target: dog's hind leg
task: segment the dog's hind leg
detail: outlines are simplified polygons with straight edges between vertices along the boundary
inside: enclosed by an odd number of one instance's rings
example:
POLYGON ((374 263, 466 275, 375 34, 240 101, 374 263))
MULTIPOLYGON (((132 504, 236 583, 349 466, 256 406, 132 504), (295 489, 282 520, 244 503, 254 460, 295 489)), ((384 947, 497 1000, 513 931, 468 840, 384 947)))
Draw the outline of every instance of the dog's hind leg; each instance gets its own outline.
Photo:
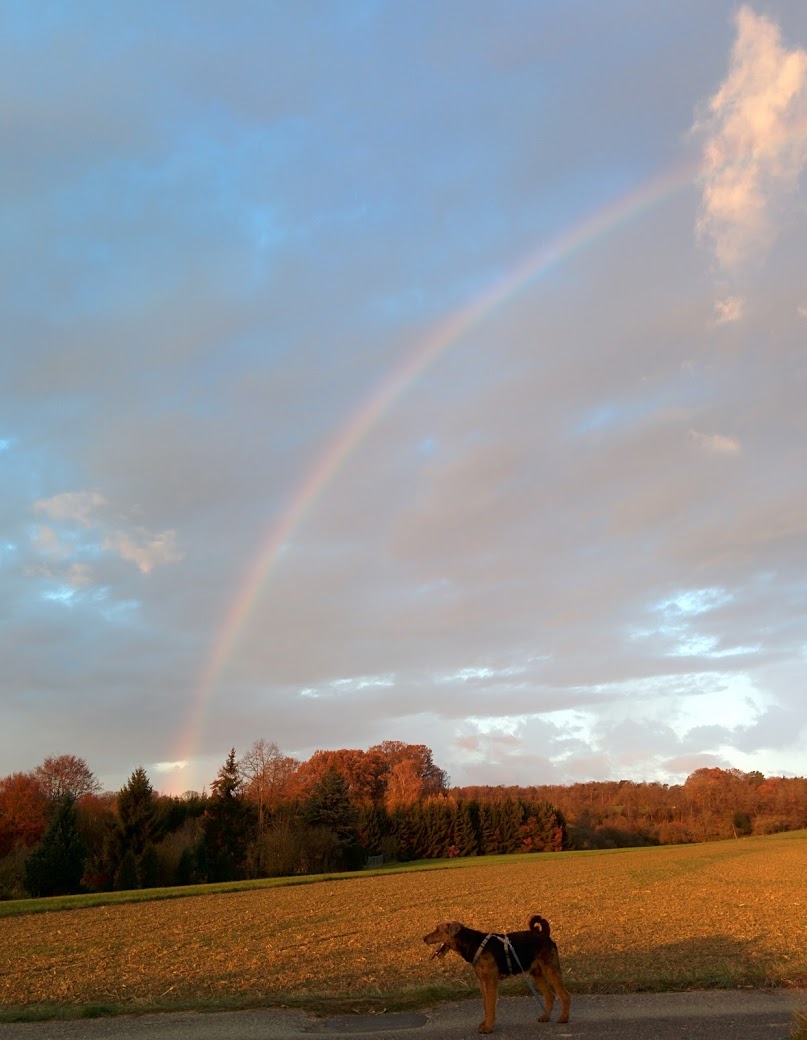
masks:
POLYGON ((545 979, 540 965, 536 965, 531 968, 529 973, 541 992, 543 998, 544 1012, 540 1016, 538 1020, 541 1022, 546 1022, 550 1020, 555 998, 555 995, 545 979))
MULTIPOLYGON (((548 980, 561 1002, 561 1013, 558 1019, 558 1023, 563 1023, 568 1022, 571 996, 569 992, 564 985, 560 971, 553 966, 543 966, 548 980)), ((551 998, 547 1005, 547 1010, 550 1011, 552 1006, 551 998)))

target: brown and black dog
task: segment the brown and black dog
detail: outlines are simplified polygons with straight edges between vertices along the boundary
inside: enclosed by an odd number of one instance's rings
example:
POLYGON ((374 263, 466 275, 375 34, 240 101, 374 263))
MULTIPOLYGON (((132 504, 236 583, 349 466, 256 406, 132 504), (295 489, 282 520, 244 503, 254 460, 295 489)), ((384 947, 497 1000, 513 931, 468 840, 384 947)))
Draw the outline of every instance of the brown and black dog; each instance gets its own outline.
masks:
POLYGON ((473 966, 481 987, 485 1017, 479 1028, 480 1033, 491 1033, 494 1027, 499 978, 527 971, 542 992, 545 1010, 539 1021, 549 1021, 556 994, 562 1005, 559 1022, 568 1022, 570 995, 563 982, 556 943, 551 939, 549 923, 539 915, 533 915, 529 921, 527 930, 501 934, 487 933, 466 927, 457 921, 443 922, 423 938, 424 942, 438 947, 431 956, 443 956, 451 949, 473 966))

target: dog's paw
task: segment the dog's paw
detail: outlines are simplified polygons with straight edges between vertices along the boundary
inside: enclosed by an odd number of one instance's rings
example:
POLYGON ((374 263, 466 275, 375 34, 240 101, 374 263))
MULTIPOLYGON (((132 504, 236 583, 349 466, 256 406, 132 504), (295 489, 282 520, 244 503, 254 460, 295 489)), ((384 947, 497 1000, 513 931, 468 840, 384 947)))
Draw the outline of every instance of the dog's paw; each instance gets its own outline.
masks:
POLYGON ((488 1034, 493 1032, 493 1025, 488 1026, 486 1021, 483 1021, 479 1027, 479 1032, 483 1034, 488 1034))

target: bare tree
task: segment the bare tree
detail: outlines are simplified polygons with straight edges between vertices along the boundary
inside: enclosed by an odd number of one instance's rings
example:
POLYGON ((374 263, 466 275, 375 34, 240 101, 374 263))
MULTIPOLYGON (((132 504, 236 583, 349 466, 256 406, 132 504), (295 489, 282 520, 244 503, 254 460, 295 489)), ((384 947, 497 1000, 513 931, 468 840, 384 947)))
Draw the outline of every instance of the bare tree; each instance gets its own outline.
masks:
POLYGON ((73 755, 48 756, 33 772, 49 803, 55 803, 68 795, 76 800, 84 795, 100 792, 101 786, 84 759, 73 755))
POLYGON ((239 762, 239 769, 245 783, 244 794, 258 806, 258 833, 263 833, 266 813, 276 808, 279 802, 283 800, 290 780, 296 772, 299 765, 296 759, 284 755, 275 743, 262 738, 255 741, 239 762))

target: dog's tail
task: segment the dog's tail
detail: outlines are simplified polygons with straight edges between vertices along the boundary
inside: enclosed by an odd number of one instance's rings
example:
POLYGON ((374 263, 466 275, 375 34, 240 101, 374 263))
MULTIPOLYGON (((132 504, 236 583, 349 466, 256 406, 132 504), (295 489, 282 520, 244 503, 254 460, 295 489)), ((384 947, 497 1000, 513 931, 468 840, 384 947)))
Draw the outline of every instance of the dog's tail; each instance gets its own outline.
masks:
POLYGON ((529 921, 529 930, 538 932, 545 938, 549 938, 551 931, 549 923, 546 919, 541 916, 536 914, 531 917, 529 921))

